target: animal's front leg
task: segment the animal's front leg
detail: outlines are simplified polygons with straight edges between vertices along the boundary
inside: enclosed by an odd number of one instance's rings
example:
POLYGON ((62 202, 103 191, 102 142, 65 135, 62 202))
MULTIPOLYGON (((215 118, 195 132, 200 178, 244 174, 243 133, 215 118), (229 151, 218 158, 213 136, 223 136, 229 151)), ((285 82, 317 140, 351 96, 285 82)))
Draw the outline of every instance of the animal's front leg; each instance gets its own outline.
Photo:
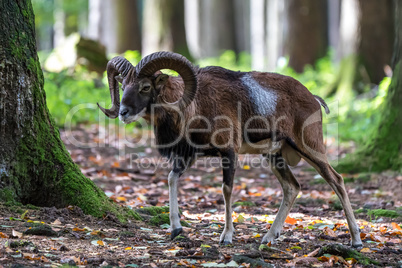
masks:
POLYGON ((178 172, 174 170, 172 170, 169 174, 168 178, 169 188, 169 196, 170 216, 171 236, 172 239, 179 235, 182 231, 182 227, 180 222, 180 218, 178 205, 177 188, 178 180, 181 174, 178 172))
POLYGON ((268 233, 264 236, 262 240, 262 244, 270 242, 274 243, 275 239, 279 237, 284 223, 287 217, 300 190, 300 186, 297 180, 294 176, 283 157, 279 155, 269 155, 268 158, 271 168, 273 172, 279 181, 281 185, 283 192, 283 199, 276 217, 268 233))
POLYGON ((220 238, 220 243, 227 244, 231 244, 234 230, 232 219, 232 206, 231 199, 233 184, 233 179, 235 171, 236 157, 235 152, 231 151, 225 154, 222 154, 223 181, 222 189, 225 205, 225 226, 220 238))

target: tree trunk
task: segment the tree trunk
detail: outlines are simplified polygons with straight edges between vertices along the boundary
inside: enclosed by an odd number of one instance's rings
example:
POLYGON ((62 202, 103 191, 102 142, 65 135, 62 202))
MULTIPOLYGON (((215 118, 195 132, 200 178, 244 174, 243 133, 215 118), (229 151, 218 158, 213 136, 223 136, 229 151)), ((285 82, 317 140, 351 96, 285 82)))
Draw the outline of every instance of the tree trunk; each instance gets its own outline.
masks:
POLYGON ((284 2, 281 0, 271 0, 267 1, 266 12, 267 20, 266 24, 267 30, 266 29, 267 59, 267 71, 273 71, 277 68, 278 59, 284 54, 283 47, 283 39, 284 17, 284 2))
POLYGON ((114 205, 94 183, 82 175, 79 169, 73 162, 60 138, 58 130, 47 108, 45 94, 43 87, 44 81, 37 55, 35 43, 34 16, 31 2, 23 0, 5 0, 0 2, 0 41, 2 45, 0 49, 0 148, 0 200, 14 202, 28 203, 39 206, 49 206, 64 207, 68 205, 76 205, 82 208, 84 212, 97 216, 102 216, 108 211, 121 215, 118 211, 122 209, 114 205))
POLYGON ((363 67, 361 77, 366 78, 366 82, 377 84, 379 84, 385 75, 383 66, 390 65, 391 61, 394 37, 393 4, 393 0, 359 0, 360 8, 362 14, 360 24, 361 39, 358 50, 360 63, 363 67))
POLYGON ((188 49, 184 24, 184 0, 149 0, 144 2, 143 36, 142 44, 143 46, 143 55, 147 55, 154 52, 165 50, 176 52, 190 58, 190 53, 188 49))
POLYGON ((108 53, 122 53, 128 50, 141 50, 141 35, 137 0, 101 0, 101 19, 99 20, 101 29, 101 43, 106 46, 108 53))
POLYGON ((327 25, 327 1, 305 0, 287 0, 285 6, 286 21, 288 25, 285 39, 285 55, 289 56, 289 66, 298 72, 302 72, 306 64, 312 65, 320 58, 326 55, 328 46, 327 25))
POLYGON ((53 44, 54 42, 54 47, 57 47, 64 43, 66 37, 65 34, 65 21, 66 17, 65 13, 63 9, 63 0, 55 0, 54 5, 54 34, 54 39, 53 44))
POLYGON ((339 165, 339 169, 343 171, 354 172, 381 171, 390 169, 402 172, 402 108, 400 104, 402 103, 402 58, 400 52, 402 45, 402 3, 399 1, 395 1, 395 40, 393 58, 393 65, 394 69, 391 84, 388 90, 387 96, 382 108, 379 124, 369 136, 368 142, 359 149, 356 153, 344 159, 339 165))
POLYGON ((185 10, 184 4, 184 0, 169 0, 171 1, 166 1, 165 5, 165 9, 169 8, 171 9, 170 16, 166 21, 169 22, 172 41, 172 51, 183 55, 189 59, 192 59, 187 45, 187 41, 185 27, 185 18, 184 14, 185 10))
POLYGON ((251 0, 250 7, 250 15, 251 19, 250 23, 251 31, 251 51, 252 69, 258 71, 264 71, 266 66, 267 53, 265 41, 267 41, 265 34, 265 21, 266 17, 265 8, 265 4, 266 4, 264 0, 251 0))
POLYGON ((196 58, 216 57, 221 55, 223 51, 228 50, 239 52, 239 47, 236 42, 235 13, 235 2, 231 0, 185 0, 186 18, 186 32, 189 36, 189 44, 192 55, 196 58))
POLYGON ((342 0, 341 8, 340 31, 340 38, 337 50, 337 58, 340 62, 339 71, 335 82, 323 95, 329 95, 336 92, 337 98, 352 98, 354 89, 357 93, 362 93, 365 88, 361 86, 371 83, 378 84, 385 77, 384 67, 390 64, 394 37, 392 7, 392 0, 342 0))

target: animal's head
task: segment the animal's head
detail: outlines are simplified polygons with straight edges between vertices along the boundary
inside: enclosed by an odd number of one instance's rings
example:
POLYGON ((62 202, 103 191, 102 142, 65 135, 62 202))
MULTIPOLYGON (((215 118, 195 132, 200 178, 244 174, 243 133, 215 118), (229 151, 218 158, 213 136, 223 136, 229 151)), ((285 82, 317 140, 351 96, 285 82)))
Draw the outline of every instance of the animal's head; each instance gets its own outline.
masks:
POLYGON ((112 102, 112 107, 109 109, 105 109, 98 104, 99 108, 104 112, 106 116, 113 119, 117 117, 125 123, 131 123, 151 112, 151 105, 157 103, 158 97, 170 77, 158 71, 164 69, 170 69, 179 73, 183 80, 185 87, 183 95, 181 99, 171 105, 176 105, 180 109, 185 109, 194 99, 197 89, 197 79, 191 63, 184 56, 170 52, 156 52, 142 59, 135 67, 123 57, 118 56, 109 61, 107 68, 107 74, 112 102), (122 83, 123 96, 120 104, 120 99, 118 82, 122 83))

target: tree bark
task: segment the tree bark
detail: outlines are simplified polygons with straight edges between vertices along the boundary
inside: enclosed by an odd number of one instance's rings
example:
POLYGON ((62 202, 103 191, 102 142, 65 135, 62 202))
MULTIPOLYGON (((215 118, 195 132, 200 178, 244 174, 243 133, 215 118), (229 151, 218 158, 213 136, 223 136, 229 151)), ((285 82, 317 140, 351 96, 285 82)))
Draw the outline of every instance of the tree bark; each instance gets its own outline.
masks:
POLYGON ((0 191, 0 200, 14 202, 28 203, 39 206, 49 206, 64 207, 68 205, 76 205, 82 208, 84 212, 97 216, 102 216, 109 211, 121 217, 121 209, 114 205, 94 183, 82 175, 79 169, 73 162, 60 138, 58 130, 47 108, 45 94, 43 87, 44 82, 41 68, 38 60, 35 42, 34 17, 31 1, 27 0, 5 0, 0 2, 0 41, 2 45, 0 49, 0 191))
POLYGON ((151 53, 163 50, 173 51, 174 52, 179 53, 191 59, 191 56, 187 45, 185 25, 184 22, 185 19, 184 14, 184 0, 150 0, 144 2, 143 36, 142 44, 143 48, 143 55, 147 55, 151 53))
POLYGON ((199 59, 209 57, 216 57, 221 55, 226 50, 232 50, 237 53, 242 48, 236 43, 235 12, 235 2, 231 0, 185 0, 186 18, 186 33, 189 35, 190 51, 194 57, 199 59))
POLYGON ((285 6, 285 10, 287 25, 287 31, 285 31, 285 55, 289 56, 289 66, 298 72, 302 72, 306 64, 312 65, 320 58, 326 55, 328 46, 327 23, 327 1, 305 0, 287 0, 285 6))
POLYGON ((335 83, 328 88, 324 95, 330 95, 336 92, 337 98, 351 98, 354 90, 358 93, 362 93, 366 89, 360 85, 366 85, 370 83, 377 84, 385 77, 384 67, 391 64, 392 48, 394 37, 394 33, 392 9, 392 0, 342 0, 341 8, 340 31, 340 37, 337 49, 337 60, 340 61, 339 71, 335 83))
POLYGON ((128 50, 141 50, 141 35, 140 24, 137 0, 101 0, 101 20, 99 20, 101 29, 101 37, 99 41, 106 46, 108 53, 122 53, 128 50))
POLYGON ((379 84, 385 75, 383 66, 390 65, 391 61, 393 43, 394 39, 393 0, 359 0, 359 4, 361 12, 360 29, 361 40, 358 49, 360 63, 364 68, 361 77, 366 78, 366 82, 377 84, 379 84))
POLYGON ((391 84, 388 90, 387 96, 382 108, 379 124, 370 134, 367 143, 362 146, 356 153, 344 159, 339 165, 339 169, 343 171, 354 172, 381 171, 390 169, 402 172, 402 108, 400 104, 402 103, 402 61, 401 52, 402 42, 402 3, 399 1, 395 1, 395 40, 393 58, 394 69, 391 84))

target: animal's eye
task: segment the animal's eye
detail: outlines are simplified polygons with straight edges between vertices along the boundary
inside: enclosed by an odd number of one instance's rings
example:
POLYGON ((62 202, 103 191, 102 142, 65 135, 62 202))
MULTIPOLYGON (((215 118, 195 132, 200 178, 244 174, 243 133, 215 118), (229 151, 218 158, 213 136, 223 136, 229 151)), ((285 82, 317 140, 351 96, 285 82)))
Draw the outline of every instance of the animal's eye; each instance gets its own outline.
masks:
POLYGON ((150 91, 151 87, 149 85, 145 85, 142 89, 141 91, 143 92, 147 92, 150 91))

